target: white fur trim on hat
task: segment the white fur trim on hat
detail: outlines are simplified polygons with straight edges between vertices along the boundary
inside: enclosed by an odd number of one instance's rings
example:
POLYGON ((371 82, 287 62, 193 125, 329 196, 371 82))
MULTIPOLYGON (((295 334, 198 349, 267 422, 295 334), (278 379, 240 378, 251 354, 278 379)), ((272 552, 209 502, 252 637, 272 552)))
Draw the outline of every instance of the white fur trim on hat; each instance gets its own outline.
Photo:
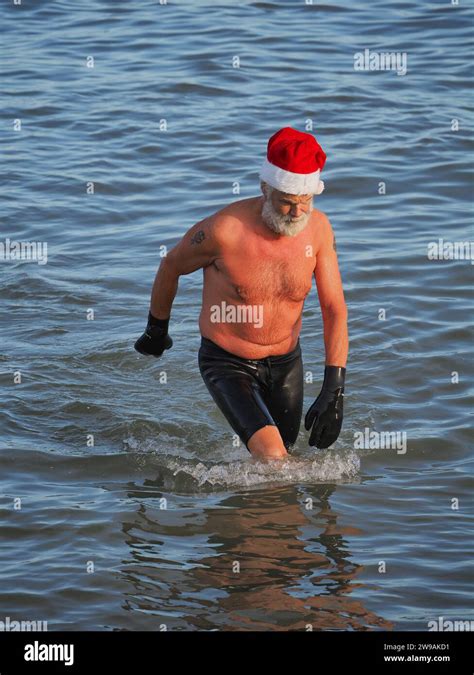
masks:
POLYGON ((324 189, 324 182, 319 179, 320 170, 309 174, 299 174, 288 171, 274 165, 265 159, 260 171, 260 178, 273 187, 288 194, 308 194, 319 195, 324 189))

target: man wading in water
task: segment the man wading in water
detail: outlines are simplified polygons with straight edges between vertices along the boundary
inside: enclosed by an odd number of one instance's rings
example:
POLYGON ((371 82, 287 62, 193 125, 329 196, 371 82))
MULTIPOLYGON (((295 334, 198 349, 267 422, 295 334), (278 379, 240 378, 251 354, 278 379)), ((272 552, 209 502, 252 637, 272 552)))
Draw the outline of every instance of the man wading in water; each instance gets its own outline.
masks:
POLYGON ((305 429, 310 431, 309 445, 327 449, 338 438, 343 418, 343 398, 348 348, 347 313, 337 259, 335 239, 330 222, 324 213, 313 208, 313 195, 321 193, 325 186, 319 177, 326 159, 325 153, 311 134, 285 127, 273 135, 268 142, 267 157, 260 172, 262 196, 237 201, 195 224, 161 262, 154 282, 147 328, 134 346, 139 353, 160 356, 172 346, 168 325, 179 277, 203 268, 203 299, 199 322, 201 341, 198 358, 201 375, 215 402, 253 456, 260 458, 285 458, 298 436, 303 406, 303 371, 299 338, 304 301, 311 289, 314 274, 324 324, 325 368, 321 392, 306 414, 305 429))

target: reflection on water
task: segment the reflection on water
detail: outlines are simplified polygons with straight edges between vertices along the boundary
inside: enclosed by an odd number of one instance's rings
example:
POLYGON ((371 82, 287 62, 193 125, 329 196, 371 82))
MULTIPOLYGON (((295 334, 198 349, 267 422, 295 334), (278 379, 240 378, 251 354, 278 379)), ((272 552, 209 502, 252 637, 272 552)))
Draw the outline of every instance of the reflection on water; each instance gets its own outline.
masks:
MULTIPOLYGON (((143 505, 134 518, 123 523, 123 530, 130 553, 121 571, 134 591, 127 591, 127 609, 133 612, 146 612, 169 629, 282 630, 343 630, 392 629, 392 623, 368 610, 362 601, 350 599, 361 566, 352 560, 345 535, 358 536, 357 528, 343 528, 338 525, 338 514, 331 508, 330 497, 336 486, 326 485, 295 489, 291 486, 248 491, 225 497, 197 514, 147 508, 143 505)), ((140 499, 146 495, 138 489, 128 493, 131 499, 140 499)), ((153 488, 153 481, 145 481, 144 486, 153 488)), ((162 493, 156 493, 155 500, 165 497, 162 493)))

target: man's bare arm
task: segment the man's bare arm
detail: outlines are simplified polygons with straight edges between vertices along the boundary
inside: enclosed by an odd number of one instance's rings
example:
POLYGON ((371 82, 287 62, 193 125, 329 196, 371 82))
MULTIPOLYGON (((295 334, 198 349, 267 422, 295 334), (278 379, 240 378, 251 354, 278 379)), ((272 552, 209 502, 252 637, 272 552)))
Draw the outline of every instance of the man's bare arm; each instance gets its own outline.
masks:
POLYGON ((345 367, 347 362, 348 350, 347 308, 345 302, 341 278, 338 265, 335 236, 328 218, 322 213, 321 226, 322 230, 320 247, 317 253, 317 261, 315 271, 315 276, 319 300, 323 317, 325 349, 326 355, 325 364, 330 365, 345 367))
POLYGON ((158 319, 169 319, 173 302, 177 292, 179 276, 191 273, 212 263, 215 258, 219 256, 223 226, 223 219, 215 214, 200 221, 188 230, 180 241, 162 260, 156 275, 152 289, 150 308, 151 314, 158 319))

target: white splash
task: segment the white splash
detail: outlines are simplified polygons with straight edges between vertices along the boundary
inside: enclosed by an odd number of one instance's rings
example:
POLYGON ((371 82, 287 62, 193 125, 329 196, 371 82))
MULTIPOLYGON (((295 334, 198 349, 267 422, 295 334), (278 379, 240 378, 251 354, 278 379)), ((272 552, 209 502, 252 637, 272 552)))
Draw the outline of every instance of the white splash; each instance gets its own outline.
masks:
POLYGON ((324 452, 313 459, 293 457, 283 460, 272 460, 264 462, 252 459, 223 463, 207 466, 202 462, 195 463, 178 461, 174 458, 163 458, 166 468, 172 471, 174 477, 183 474, 196 480, 198 486, 206 485, 231 487, 250 486, 265 483, 321 483, 354 478, 360 470, 360 458, 355 452, 343 453, 324 452))

